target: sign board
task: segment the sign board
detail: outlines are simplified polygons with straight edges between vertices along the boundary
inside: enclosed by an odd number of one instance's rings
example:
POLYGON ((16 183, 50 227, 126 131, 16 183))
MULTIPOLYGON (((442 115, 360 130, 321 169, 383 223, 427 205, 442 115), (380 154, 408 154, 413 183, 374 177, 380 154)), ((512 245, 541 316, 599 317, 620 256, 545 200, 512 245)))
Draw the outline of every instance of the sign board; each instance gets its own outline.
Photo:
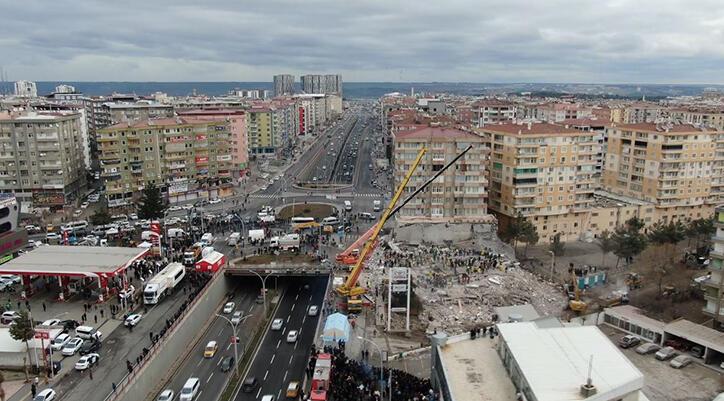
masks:
POLYGON ((407 310, 407 308, 405 307, 393 307, 389 309, 391 310, 389 311, 394 312, 406 312, 407 310))
POLYGON ((393 284, 392 287, 392 291, 395 292, 406 292, 408 287, 407 286, 406 284, 393 284))
POLYGON ((200 164, 208 164, 209 160, 207 156, 196 156, 195 158, 195 162, 197 165, 200 164))
POLYGON ((230 155, 219 155, 216 157, 217 161, 230 161, 232 158, 232 156, 230 155))
POLYGON ((59 206, 64 205, 65 201, 65 197, 63 192, 44 192, 33 192, 32 199, 33 207, 40 207, 59 206))
POLYGON ((177 183, 169 184, 168 189, 169 195, 177 194, 180 193, 184 193, 188 191, 188 185, 187 181, 182 183, 177 183))
POLYGON ((408 277, 408 268, 402 267, 396 267, 391 269, 391 279, 394 281, 406 281, 408 277))
POLYGON ((49 332, 45 331, 36 330, 35 333, 34 338, 39 339, 45 339, 45 340, 49 339, 49 332))

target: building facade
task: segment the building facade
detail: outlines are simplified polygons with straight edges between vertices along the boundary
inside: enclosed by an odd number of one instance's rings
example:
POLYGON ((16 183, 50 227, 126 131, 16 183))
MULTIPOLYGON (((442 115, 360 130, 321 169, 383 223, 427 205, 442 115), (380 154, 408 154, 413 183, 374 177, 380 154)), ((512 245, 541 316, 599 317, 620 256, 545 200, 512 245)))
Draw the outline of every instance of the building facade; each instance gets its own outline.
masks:
POLYGON ((341 97, 342 95, 342 75, 324 75, 308 74, 300 77, 302 90, 307 94, 335 94, 341 97))
POLYGON ((78 198, 86 186, 86 171, 84 157, 83 117, 80 113, 55 111, 42 113, 34 112, 12 113, 7 112, 0 114, 0 191, 14 194, 19 200, 36 208, 59 208, 78 198))
POLYGON ((20 80, 14 83, 14 92, 16 96, 23 97, 37 97, 37 88, 35 82, 31 81, 20 80))
POLYGON ((232 172, 237 179, 239 175, 244 175, 248 168, 249 156, 248 140, 246 112, 242 110, 224 109, 216 110, 191 110, 177 113, 182 117, 190 117, 202 121, 214 121, 225 120, 229 122, 229 127, 231 135, 230 140, 232 159, 234 165, 232 172))
POLYGON ((710 253, 711 260, 708 268, 711 273, 710 278, 703 282, 702 286, 706 303, 703 309, 704 314, 714 319, 715 328, 721 327, 724 319, 724 306, 722 288, 724 288, 724 207, 718 207, 715 213, 715 221, 716 231, 712 239, 713 249, 710 253))
POLYGON ((487 180, 485 174, 485 146, 483 138, 475 134, 452 128, 432 127, 422 127, 414 130, 397 132, 393 137, 394 155, 394 177, 396 187, 403 180, 419 151, 424 147, 427 151, 404 191, 404 195, 410 194, 471 144, 473 148, 453 166, 449 168, 427 188, 399 211, 398 219, 402 221, 429 222, 473 222, 482 221, 488 218, 486 199, 487 180))
POLYGON ((280 75, 275 75, 273 78, 274 92, 274 96, 277 97, 277 96, 290 95, 294 93, 294 76, 287 74, 282 74, 280 75))

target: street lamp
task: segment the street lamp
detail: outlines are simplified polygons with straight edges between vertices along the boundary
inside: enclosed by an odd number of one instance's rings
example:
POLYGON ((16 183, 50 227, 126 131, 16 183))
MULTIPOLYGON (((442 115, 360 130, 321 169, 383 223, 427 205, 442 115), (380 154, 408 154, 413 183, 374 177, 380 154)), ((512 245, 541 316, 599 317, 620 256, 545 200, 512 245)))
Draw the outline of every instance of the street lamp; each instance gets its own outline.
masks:
MULTIPOLYGON (((237 367, 239 362, 238 355, 238 341, 237 330, 238 324, 233 323, 231 320, 224 316, 217 313, 216 316, 221 318, 227 321, 231 325, 232 329, 233 338, 234 344, 234 353, 235 357, 234 364, 234 376, 237 376, 238 372, 237 367)), ((239 323, 254 315, 251 314, 241 317, 239 323)))
POLYGON ((371 344, 376 348, 380 355, 380 389, 381 393, 383 391, 384 381, 383 359, 383 354, 381 348, 373 341, 368 339, 361 336, 357 336, 357 339, 367 342, 371 344))
MULTIPOLYGON (((264 307, 264 313, 266 317, 267 315, 267 310, 266 291, 266 287, 265 285, 266 279, 273 275, 275 273, 272 271, 268 271, 268 273, 266 276, 263 276, 257 272, 251 269, 244 269, 247 271, 252 273, 258 277, 261 280, 262 284, 262 292, 264 307)), ((267 273, 267 272, 266 270, 265 273, 267 273)))

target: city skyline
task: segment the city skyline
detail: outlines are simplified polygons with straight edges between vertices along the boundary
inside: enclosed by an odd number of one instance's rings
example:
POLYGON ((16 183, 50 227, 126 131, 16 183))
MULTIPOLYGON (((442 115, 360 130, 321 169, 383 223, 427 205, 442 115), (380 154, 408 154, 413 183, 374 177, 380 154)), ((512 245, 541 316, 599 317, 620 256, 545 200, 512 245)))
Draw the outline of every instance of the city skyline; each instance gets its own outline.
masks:
POLYGON ((349 82, 540 82, 724 84, 719 67, 724 56, 724 30, 719 28, 724 20, 724 7, 714 1, 683 2, 611 1, 594 6, 567 1, 537 3, 522 1, 451 2, 444 9, 408 1, 391 4, 382 2, 342 5, 324 1, 305 4, 302 8, 291 2, 252 2, 241 7, 231 2, 217 2, 212 6, 181 2, 144 4, 132 2, 121 5, 86 2, 67 4, 4 4, 5 24, 0 28, 6 56, 2 66, 10 80, 62 81, 269 81, 272 74, 340 74, 349 82), (145 10, 141 13, 122 13, 133 8, 145 10))

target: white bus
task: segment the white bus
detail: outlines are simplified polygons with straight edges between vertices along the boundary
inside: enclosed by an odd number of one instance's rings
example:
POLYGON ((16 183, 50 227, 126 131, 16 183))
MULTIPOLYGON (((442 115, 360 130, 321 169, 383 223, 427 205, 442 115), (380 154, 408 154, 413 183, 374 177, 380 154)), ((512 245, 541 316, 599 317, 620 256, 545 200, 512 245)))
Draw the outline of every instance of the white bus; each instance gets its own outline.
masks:
POLYGON ((293 224, 306 223, 315 222, 315 218, 311 217, 292 217, 291 222, 293 224))
POLYGON ((10 197, 0 200, 0 235, 10 233, 17 228, 19 215, 19 205, 15 197, 10 197))
POLYGON ((82 220, 78 221, 70 222, 64 225, 61 225, 61 232, 74 232, 78 230, 86 229, 88 226, 88 222, 84 220, 82 220))

